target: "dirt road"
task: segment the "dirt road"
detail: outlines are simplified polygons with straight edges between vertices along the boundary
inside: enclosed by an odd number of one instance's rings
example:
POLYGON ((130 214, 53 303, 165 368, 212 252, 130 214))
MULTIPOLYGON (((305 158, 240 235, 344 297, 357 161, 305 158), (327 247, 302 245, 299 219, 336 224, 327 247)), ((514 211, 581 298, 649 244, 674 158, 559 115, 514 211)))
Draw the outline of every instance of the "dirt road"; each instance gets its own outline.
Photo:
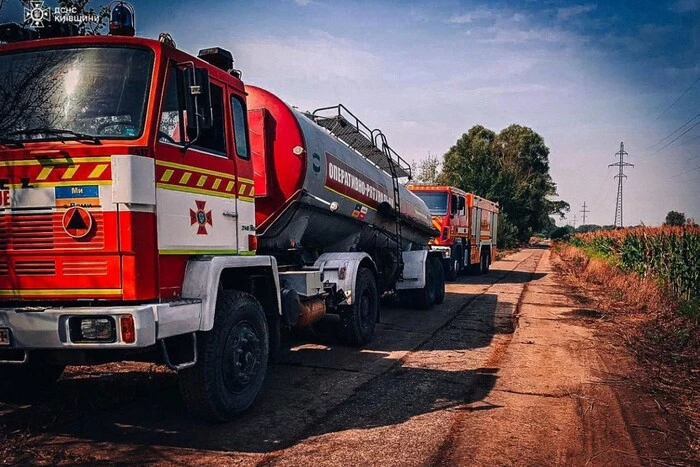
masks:
POLYGON ((570 298, 571 294, 552 274, 549 249, 528 249, 494 263, 489 275, 465 278, 449 286, 444 306, 426 311, 385 308, 374 342, 363 350, 345 348, 332 343, 296 343, 269 369, 265 387, 254 407, 238 421, 224 425, 206 425, 190 419, 180 404, 175 375, 143 365, 104 366, 105 374, 75 369, 66 374, 51 399, 38 404, 0 403, 0 439, 5 438, 5 461, 59 463, 219 463, 249 465, 632 465, 673 463, 682 447, 673 440, 673 423, 651 396, 635 390, 628 382, 636 370, 629 356, 583 323, 596 311, 583 309, 570 298))

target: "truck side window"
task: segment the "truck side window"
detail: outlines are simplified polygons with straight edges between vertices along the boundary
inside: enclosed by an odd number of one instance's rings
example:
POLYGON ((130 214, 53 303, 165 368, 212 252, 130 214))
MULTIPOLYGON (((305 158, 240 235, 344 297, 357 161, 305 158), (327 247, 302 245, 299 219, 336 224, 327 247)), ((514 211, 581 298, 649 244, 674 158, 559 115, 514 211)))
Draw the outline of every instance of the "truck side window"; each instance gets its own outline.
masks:
POLYGON ((182 106, 179 105, 178 86, 176 73, 176 69, 173 65, 168 72, 166 93, 164 99, 161 113, 161 117, 158 136, 158 141, 182 145, 186 140, 185 133, 181 124, 184 120, 182 106))
POLYGON ((231 102, 235 142, 237 155, 242 159, 249 159, 248 136, 245 105, 240 97, 232 94, 231 102))
MULTIPOLYGON (((209 150, 224 155, 226 154, 225 131, 225 124, 223 104, 223 88, 211 82, 210 86, 212 110, 213 118, 212 123, 212 127, 208 129, 200 129, 200 135, 198 140, 194 143, 193 147, 209 150)), ((194 138, 196 134, 190 134, 189 137, 194 138)))
MULTIPOLYGON (((168 81, 162 109, 158 137, 158 141, 174 144, 181 146, 190 141, 196 137, 196 131, 186 129, 187 118, 184 101, 184 97, 180 95, 176 70, 175 66, 172 66, 168 74, 168 81)), ((224 95, 222 87, 211 82, 210 87, 213 118, 212 128, 206 129, 200 129, 199 139, 191 147, 216 153, 222 155, 226 155, 224 107, 223 109, 224 95)))

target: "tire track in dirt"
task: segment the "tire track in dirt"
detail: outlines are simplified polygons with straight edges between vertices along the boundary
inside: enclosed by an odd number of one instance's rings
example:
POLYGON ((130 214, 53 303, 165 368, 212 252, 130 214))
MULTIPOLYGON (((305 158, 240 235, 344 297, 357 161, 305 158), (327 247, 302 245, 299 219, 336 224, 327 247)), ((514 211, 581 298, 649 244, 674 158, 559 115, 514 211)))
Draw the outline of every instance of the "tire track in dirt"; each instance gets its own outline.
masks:
MULTIPOLYGON (((407 353, 386 372, 357 387, 351 396, 331 409, 304 433, 299 444, 265 455, 258 466, 303 464, 322 455, 323 463, 329 465, 392 464, 392 456, 382 455, 385 443, 362 445, 366 452, 360 455, 352 447, 358 438, 365 439, 376 431, 374 438, 381 438, 388 428, 396 432, 419 418, 444 413, 451 417, 450 428, 440 430, 439 442, 428 443, 424 440, 418 442, 429 446, 435 453, 424 457, 415 465, 441 465, 441 459, 454 441, 451 436, 458 428, 460 420, 470 412, 469 401, 481 401, 493 385, 494 375, 489 370, 495 368, 506 351, 517 323, 517 312, 526 284, 533 278, 544 250, 529 250, 526 257, 479 293, 467 298, 455 314, 420 345, 407 353), (504 316, 490 316, 494 321, 485 327, 479 320, 479 311, 484 311, 484 297, 499 295, 493 292, 516 276, 518 295, 508 312, 507 323, 503 323, 504 316), (435 367, 442 368, 441 362, 431 361, 430 353, 468 352, 476 354, 481 364, 471 365, 467 371, 435 371, 435 367), (449 335, 452 327, 465 321, 469 325, 456 329, 467 344, 464 351, 442 346, 445 334, 449 335), (437 411, 425 408, 443 398, 451 402, 437 411), (470 347, 469 341, 483 339, 478 335, 490 337, 484 342, 470 347), (351 418, 368 420, 364 423, 351 422, 351 418), (404 399, 417 398, 416 404, 404 399), (428 386, 428 390, 420 391, 421 386, 428 386), (497 334, 503 338, 492 339, 497 334), (415 370, 424 371, 416 375, 415 370)), ((409 456, 402 452, 401 461, 410 465, 422 456, 408 461, 409 456)), ((415 442, 409 434, 399 442, 411 445, 415 442)), ((510 283, 506 289, 506 295, 514 295, 510 283)), ((438 355, 438 360, 450 355, 438 355)))
MULTIPOLYGON (((438 449, 434 457, 426 464, 432 466, 450 466, 455 465, 453 459, 455 447, 459 441, 457 435, 463 433, 463 426, 467 417, 469 416, 470 411, 462 411, 456 413, 453 417, 444 441, 438 449)), ((497 343, 483 366, 490 368, 497 367, 503 358, 513 338, 513 334, 517 328, 522 304, 529 285, 529 281, 534 277, 537 267, 542 260, 544 254, 540 253, 536 258, 536 263, 533 268, 529 277, 520 293, 513 315, 513 332, 505 339, 497 343)), ((518 266, 531 259, 537 255, 533 254, 522 261, 518 266)), ((473 387, 470 391, 474 391, 473 387)))

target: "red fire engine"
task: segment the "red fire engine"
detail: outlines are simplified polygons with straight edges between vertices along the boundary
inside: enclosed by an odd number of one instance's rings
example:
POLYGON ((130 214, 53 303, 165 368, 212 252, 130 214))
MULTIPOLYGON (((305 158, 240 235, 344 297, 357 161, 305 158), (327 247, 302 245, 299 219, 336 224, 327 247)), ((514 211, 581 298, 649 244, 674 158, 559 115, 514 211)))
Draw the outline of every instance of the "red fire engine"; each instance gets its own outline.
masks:
POLYGON ((0 84, 0 384, 30 389, 57 380, 66 365, 129 360, 161 362, 179 372, 184 402, 196 416, 211 420, 228 420, 253 404, 264 379, 270 349, 277 349, 281 329, 307 326, 327 315, 333 315, 340 341, 361 346, 372 338, 383 292, 398 292, 422 308, 444 300, 444 277, 439 253, 428 249, 428 240, 436 235, 427 206, 399 182, 410 174, 410 166, 392 150, 382 132, 370 129, 341 105, 303 114, 263 89, 243 85, 230 53, 218 48, 201 50, 197 58, 177 49, 169 35, 153 40, 132 37, 133 13, 121 5, 110 26, 113 36, 69 37, 73 29, 51 25, 36 31, 13 24, 0 26, 0 30, 0 84))
POLYGON ((445 275, 448 280, 455 280, 458 274, 465 270, 479 275, 487 272, 496 253, 498 204, 454 187, 444 186, 410 185, 409 189, 426 203, 432 214, 433 224, 440 233, 430 241, 431 249, 442 253, 445 275))

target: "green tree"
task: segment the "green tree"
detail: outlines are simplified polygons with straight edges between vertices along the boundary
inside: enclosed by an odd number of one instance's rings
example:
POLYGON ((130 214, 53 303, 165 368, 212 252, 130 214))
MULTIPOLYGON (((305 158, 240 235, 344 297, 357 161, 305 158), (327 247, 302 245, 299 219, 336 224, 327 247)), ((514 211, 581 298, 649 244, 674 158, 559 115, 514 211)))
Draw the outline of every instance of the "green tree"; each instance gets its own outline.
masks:
POLYGON ((556 186, 549 173, 549 151, 542 137, 531 129, 520 125, 511 125, 498 134, 480 125, 475 125, 455 143, 444 156, 443 168, 438 180, 443 183, 453 185, 486 198, 498 202, 508 222, 515 226, 515 238, 521 242, 528 240, 533 233, 551 228, 550 214, 562 216, 569 211, 569 204, 564 201, 552 199, 556 196, 556 186))
POLYGON ((685 224, 686 220, 685 213, 675 211, 671 211, 667 213, 665 220, 664 225, 677 226, 681 226, 685 224))
POLYGON ((418 164, 414 163, 412 166, 412 170, 414 174, 413 180, 410 182, 420 185, 434 185, 438 184, 438 177, 440 173, 440 159, 436 156, 432 156, 429 154, 427 158, 419 162, 418 164))

